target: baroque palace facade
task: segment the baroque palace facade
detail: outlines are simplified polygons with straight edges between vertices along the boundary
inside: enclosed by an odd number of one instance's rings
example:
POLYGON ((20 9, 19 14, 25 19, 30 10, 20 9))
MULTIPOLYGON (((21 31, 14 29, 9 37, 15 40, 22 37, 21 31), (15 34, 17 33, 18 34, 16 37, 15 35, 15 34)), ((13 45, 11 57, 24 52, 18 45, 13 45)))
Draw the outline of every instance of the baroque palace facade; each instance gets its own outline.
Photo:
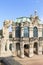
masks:
POLYGON ((16 22, 10 20, 6 20, 4 21, 2 30, 3 32, 2 31, 3 35, 4 36, 0 37, 0 57, 14 56, 18 56, 22 58, 24 58, 26 56, 30 57, 34 56, 34 54, 40 55, 43 54, 43 24, 40 23, 41 21, 37 15, 35 11, 35 13, 33 17, 32 15, 29 17, 21 17, 16 19, 16 22), (10 39, 9 37, 9 29, 10 25, 12 29, 12 35, 10 39))

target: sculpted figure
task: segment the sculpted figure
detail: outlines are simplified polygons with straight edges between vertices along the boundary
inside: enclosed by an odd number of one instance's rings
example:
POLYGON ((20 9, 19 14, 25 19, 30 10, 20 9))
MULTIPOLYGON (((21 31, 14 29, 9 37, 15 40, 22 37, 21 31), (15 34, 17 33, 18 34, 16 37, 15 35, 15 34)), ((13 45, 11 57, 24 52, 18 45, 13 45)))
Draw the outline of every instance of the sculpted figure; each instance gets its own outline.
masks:
POLYGON ((4 26, 8 28, 11 24, 12 26, 12 21, 10 20, 5 20, 4 22, 4 26))

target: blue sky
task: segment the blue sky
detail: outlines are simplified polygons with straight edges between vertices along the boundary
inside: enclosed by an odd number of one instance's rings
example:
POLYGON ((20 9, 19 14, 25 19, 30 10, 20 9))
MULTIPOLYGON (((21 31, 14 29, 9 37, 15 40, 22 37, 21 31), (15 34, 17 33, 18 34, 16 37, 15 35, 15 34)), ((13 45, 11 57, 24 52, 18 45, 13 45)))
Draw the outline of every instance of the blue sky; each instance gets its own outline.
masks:
POLYGON ((34 11, 37 10, 37 13, 43 22, 43 0, 0 0, 0 30, 2 28, 3 22, 4 20, 8 19, 13 20, 17 18, 17 17, 24 16, 31 16, 29 15, 34 14, 34 11))

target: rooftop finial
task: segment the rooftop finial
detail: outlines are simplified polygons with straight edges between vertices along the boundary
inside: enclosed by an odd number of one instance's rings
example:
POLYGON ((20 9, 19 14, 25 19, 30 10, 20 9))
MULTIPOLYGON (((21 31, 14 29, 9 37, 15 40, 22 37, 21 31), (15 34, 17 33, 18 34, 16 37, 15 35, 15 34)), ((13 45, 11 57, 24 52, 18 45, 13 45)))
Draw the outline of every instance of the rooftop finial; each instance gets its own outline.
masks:
POLYGON ((35 10, 34 14, 36 17, 37 13, 37 10, 35 10))
POLYGON ((30 20, 32 20, 32 15, 30 15, 30 20))

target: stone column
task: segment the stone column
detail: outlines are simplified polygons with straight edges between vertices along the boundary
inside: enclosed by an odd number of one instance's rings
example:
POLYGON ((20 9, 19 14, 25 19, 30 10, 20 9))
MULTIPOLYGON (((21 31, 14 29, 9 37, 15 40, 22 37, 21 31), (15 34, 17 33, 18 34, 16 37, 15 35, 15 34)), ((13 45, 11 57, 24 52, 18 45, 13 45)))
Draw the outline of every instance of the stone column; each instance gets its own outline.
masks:
POLYGON ((42 37, 42 28, 41 28, 39 29, 38 30, 38 37, 42 37))
POLYGON ((22 26, 21 31, 21 37, 24 37, 24 28, 22 26))
POLYGON ((12 37, 15 38, 15 26, 12 26, 12 37))
POLYGON ((38 54, 41 55, 42 55, 42 46, 41 42, 38 46, 38 54))
POLYGON ((33 55, 33 44, 30 44, 29 51, 29 57, 32 57, 33 55))
POLYGON ((17 43, 13 42, 12 49, 13 56, 17 56, 16 49, 16 44, 17 43))
POLYGON ((4 53, 5 51, 5 44, 2 43, 1 46, 1 53, 4 53))
POLYGON ((30 31, 29 34, 30 32, 30 37, 33 37, 33 29, 34 28, 30 27, 30 31))
POLYGON ((10 38, 9 37, 9 29, 8 28, 4 26, 3 29, 3 37, 6 39, 10 38))
POLYGON ((23 43, 20 43, 20 54, 21 58, 24 58, 24 47, 23 43))
POLYGON ((9 46, 10 43, 9 40, 6 41, 7 45, 7 51, 10 51, 9 46))
POLYGON ((20 52, 21 58, 24 58, 24 47, 21 47, 20 52))
POLYGON ((7 39, 6 44, 7 44, 7 48, 6 55, 8 56, 12 56, 12 52, 10 51, 9 46, 10 42, 9 39, 7 39))
POLYGON ((3 38, 1 41, 1 48, 2 52, 5 52, 5 48, 6 40, 3 38))

